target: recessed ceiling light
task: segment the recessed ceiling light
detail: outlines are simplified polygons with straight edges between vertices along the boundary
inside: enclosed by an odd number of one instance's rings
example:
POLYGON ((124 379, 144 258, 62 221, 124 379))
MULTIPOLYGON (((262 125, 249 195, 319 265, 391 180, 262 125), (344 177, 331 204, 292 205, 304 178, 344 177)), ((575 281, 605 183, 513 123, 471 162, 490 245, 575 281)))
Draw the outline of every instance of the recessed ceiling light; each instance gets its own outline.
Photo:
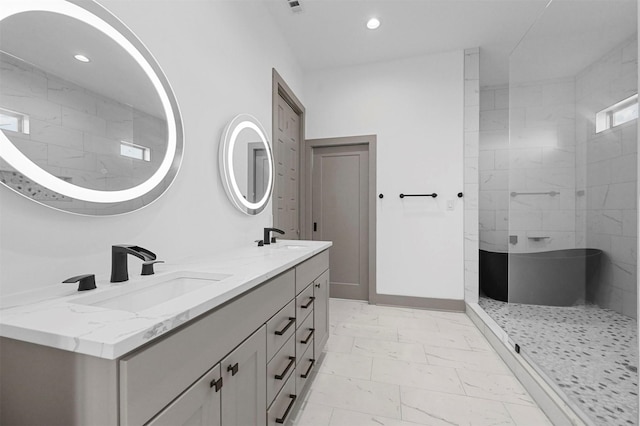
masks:
POLYGON ((376 18, 372 18, 370 19, 369 19, 366 25, 368 29, 372 30, 377 29, 380 25, 380 21, 376 18))
POLYGON ((90 62, 90 59, 87 57, 81 54, 78 54, 74 55, 74 57, 75 59, 81 62, 86 63, 90 62))

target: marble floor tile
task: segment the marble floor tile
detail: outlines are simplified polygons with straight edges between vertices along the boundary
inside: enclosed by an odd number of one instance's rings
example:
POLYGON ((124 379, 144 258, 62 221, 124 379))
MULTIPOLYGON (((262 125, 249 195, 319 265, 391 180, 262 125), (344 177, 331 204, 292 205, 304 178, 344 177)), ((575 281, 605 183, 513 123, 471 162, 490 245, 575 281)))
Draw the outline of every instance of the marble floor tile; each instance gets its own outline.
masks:
POLYGON ((376 340, 370 339, 356 338, 351 353, 376 358, 382 358, 396 360, 400 360, 412 362, 425 363, 427 362, 423 346, 419 344, 401 343, 393 341, 376 340))
POLYGON ((480 333, 475 324, 473 324, 469 318, 465 316, 464 318, 460 317, 449 319, 438 318, 437 322, 440 332, 456 332, 466 334, 478 335, 480 333))
POLYGON ((409 317, 396 316, 383 314, 379 314, 379 324, 382 326, 391 327, 395 327, 399 330, 417 330, 440 331, 438 326, 437 319, 425 317, 421 318, 409 317))
POLYGON ((426 425, 441 426, 462 425, 485 426, 511 426, 515 424, 505 406, 500 402, 464 396, 443 393, 406 387, 401 387, 402 413, 402 419, 426 425))
POLYGON ((458 369, 457 372, 467 395, 480 398, 531 406, 535 405, 532 399, 517 379, 512 374, 494 374, 485 372, 462 369, 458 369))
POLYGON ((375 339, 387 341, 398 341, 398 333, 396 327, 385 327, 374 325, 355 323, 342 322, 342 323, 337 324, 333 332, 337 335, 351 336, 353 337, 360 338, 375 339))
POLYGON ((394 307, 377 305, 369 305, 367 304, 362 306, 362 312, 373 313, 387 316, 410 317, 414 317, 414 313, 415 309, 398 307, 394 307))
POLYGON ((517 426, 552 426, 552 424, 542 411, 537 406, 527 406, 505 403, 506 408, 517 426))
POLYGON ((448 348, 455 348, 459 349, 472 350, 472 348, 467 340, 463 335, 451 333, 445 333, 437 331, 424 330, 420 329, 407 329, 399 328, 398 333, 399 341, 403 343, 419 343, 432 346, 436 346, 448 348))
POLYGON ((373 367, 371 377, 372 381, 387 383, 429 390, 465 395, 465 392, 455 368, 434 366, 426 364, 377 358, 373 360, 373 367))
POLYGON ((356 379, 348 378, 328 374, 318 373, 308 393, 306 401, 313 403, 331 406, 335 408, 350 409, 355 411, 364 412, 385 417, 400 419, 400 394, 398 386, 356 379))
POLYGON ((493 352, 494 350, 486 338, 479 332, 477 335, 465 334, 464 337, 471 349, 475 351, 486 351, 493 352))
POLYGON ((302 406, 291 423, 295 426, 351 426, 472 425, 549 426, 547 419, 479 331, 464 314, 369 305, 359 302, 330 299, 331 320, 330 335, 318 373, 309 388, 302 406))
POLYGON ((291 425, 298 426, 329 426, 333 411, 333 407, 312 403, 307 401, 303 401, 297 414, 291 421, 291 425))
POLYGON ((330 317, 330 323, 336 325, 345 322, 351 323, 372 325, 375 326, 379 325, 378 314, 358 312, 342 311, 330 317))
POLYGON ((489 372, 501 374, 511 374, 509 369, 499 356, 495 353, 463 350, 458 349, 446 348, 424 345, 428 363, 434 365, 444 366, 448 367, 469 369, 484 372, 489 372))
POLYGON ((319 370, 320 373, 329 374, 359 379, 370 380, 371 376, 373 358, 357 355, 342 353, 326 353, 325 357, 319 370))
POLYGON ((334 409, 329 425, 332 426, 415 426, 417 424, 400 420, 383 417, 375 415, 356 412, 348 410, 338 409, 334 409))
POLYGON ((326 345, 324 351, 328 353, 334 352, 343 353, 351 353, 353 346, 355 338, 350 336, 335 335, 332 330, 326 345))

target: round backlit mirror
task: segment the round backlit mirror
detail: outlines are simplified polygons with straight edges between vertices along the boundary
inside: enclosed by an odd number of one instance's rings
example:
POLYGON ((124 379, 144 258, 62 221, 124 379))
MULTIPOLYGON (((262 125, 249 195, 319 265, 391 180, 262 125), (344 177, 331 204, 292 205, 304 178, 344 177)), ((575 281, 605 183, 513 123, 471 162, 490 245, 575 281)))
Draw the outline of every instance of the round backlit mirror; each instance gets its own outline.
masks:
POLYGON ((145 47, 123 23, 95 2, 80 0, 3 0, 0 19, 0 182, 17 193, 44 205, 73 213, 93 215, 110 215, 133 211, 151 203, 166 191, 177 173, 182 159, 183 137, 181 118, 175 97, 160 67, 145 47))
POLYGON ((245 214, 255 215, 263 211, 267 204, 272 193, 274 178, 274 167, 272 150, 264 129, 258 120, 249 114, 241 114, 236 117, 228 124, 223 133, 219 153, 220 172, 224 188, 233 205, 245 214))

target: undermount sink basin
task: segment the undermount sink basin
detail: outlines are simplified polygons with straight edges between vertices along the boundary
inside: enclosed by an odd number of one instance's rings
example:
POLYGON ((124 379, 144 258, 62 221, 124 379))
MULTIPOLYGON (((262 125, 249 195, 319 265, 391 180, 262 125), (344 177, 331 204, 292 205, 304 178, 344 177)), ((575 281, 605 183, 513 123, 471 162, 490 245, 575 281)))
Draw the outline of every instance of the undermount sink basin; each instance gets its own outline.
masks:
POLYGON ((127 284, 124 284, 118 289, 99 294, 94 294, 85 296, 72 301, 71 303, 85 305, 100 307, 131 312, 139 312, 156 306, 186 294, 206 287, 214 284, 230 276, 228 275, 219 274, 214 276, 209 276, 205 278, 199 277, 179 277, 167 279, 163 281, 148 284, 141 288, 126 288, 127 284))

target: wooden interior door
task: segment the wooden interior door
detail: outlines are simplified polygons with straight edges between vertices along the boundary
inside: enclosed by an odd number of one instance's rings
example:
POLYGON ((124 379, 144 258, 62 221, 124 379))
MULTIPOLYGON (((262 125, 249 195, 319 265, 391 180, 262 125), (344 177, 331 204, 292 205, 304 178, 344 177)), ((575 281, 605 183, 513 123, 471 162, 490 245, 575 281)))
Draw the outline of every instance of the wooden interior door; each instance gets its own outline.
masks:
POLYGON ((299 161, 301 124, 299 116, 284 98, 278 95, 277 104, 277 127, 274 133, 274 150, 276 178, 274 192, 273 202, 276 203, 274 211, 274 227, 285 231, 284 239, 299 239, 299 161))
POLYGON ((349 299, 369 300, 369 237, 368 233, 369 225, 369 159, 368 144, 342 146, 312 147, 312 156, 312 240, 333 241, 330 251, 331 278, 330 296, 349 299))

